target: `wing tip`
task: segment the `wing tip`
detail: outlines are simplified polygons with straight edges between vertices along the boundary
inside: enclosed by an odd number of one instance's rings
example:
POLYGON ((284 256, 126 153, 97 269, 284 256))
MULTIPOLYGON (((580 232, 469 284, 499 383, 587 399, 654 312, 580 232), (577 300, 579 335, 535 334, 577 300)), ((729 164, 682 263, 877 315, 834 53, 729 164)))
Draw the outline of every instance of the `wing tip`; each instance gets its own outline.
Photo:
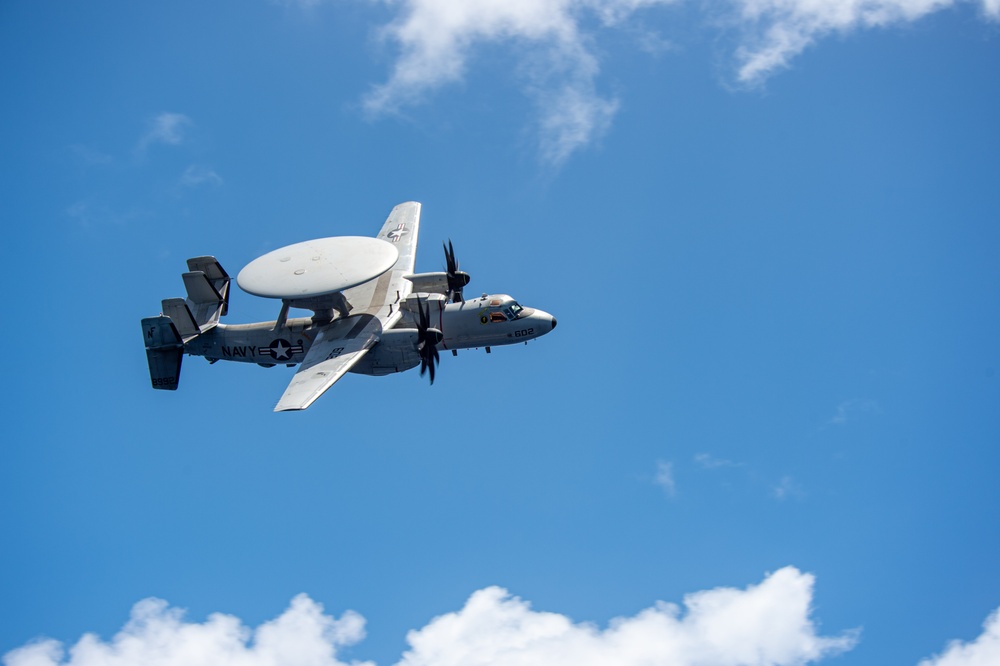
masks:
POLYGON ((278 412, 303 411, 313 404, 326 389, 322 389, 318 394, 311 396, 305 401, 292 402, 281 399, 276 405, 273 411, 277 413, 278 412))

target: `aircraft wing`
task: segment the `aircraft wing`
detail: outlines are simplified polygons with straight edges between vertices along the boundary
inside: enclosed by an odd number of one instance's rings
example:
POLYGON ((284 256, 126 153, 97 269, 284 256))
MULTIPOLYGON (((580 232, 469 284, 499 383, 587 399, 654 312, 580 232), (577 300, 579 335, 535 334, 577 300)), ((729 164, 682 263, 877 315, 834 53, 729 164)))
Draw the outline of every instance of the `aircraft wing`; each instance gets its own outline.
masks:
POLYGON ((378 318, 366 313, 338 319, 320 328, 302 363, 273 411, 289 411, 306 409, 352 367, 378 340, 382 331, 382 326, 378 318))
POLYGON ((402 317, 398 303, 412 291, 412 283, 403 276, 413 274, 421 211, 421 203, 407 202, 394 207, 376 237, 394 244, 398 251, 398 259, 391 269, 376 279, 343 292, 351 307, 351 316, 337 319, 321 328, 303 361, 276 407, 275 411, 305 410, 352 367, 379 340, 382 331, 392 328, 402 317))
POLYGON ((397 323, 401 317, 398 303, 412 291, 412 283, 403 277, 414 273, 415 259, 420 222, 421 206, 420 202, 405 202, 394 207, 376 237, 394 244, 400 254, 393 267, 378 278, 357 287, 346 290, 344 294, 352 308, 352 314, 364 313, 374 316, 381 322, 383 330, 387 330, 397 323))

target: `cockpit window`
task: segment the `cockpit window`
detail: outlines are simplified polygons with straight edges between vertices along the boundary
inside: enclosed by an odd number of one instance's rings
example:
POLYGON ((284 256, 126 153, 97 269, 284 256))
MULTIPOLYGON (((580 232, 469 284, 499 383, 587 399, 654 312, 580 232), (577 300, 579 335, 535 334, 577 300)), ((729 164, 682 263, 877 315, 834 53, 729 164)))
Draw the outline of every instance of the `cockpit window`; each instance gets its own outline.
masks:
POLYGON ((480 319, 483 324, 490 323, 501 323, 518 319, 525 313, 525 308, 508 296, 492 297, 483 296, 483 300, 490 298, 489 303, 489 307, 480 312, 480 319))

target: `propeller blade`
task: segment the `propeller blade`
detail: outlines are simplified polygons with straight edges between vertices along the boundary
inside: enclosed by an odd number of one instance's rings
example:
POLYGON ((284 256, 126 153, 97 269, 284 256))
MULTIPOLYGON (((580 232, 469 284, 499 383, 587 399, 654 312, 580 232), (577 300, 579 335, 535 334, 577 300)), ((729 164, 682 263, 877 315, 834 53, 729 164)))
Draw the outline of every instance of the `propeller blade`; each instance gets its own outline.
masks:
POLYGON ((429 326, 429 316, 427 310, 425 310, 424 304, 418 301, 419 318, 418 325, 418 330, 420 339, 423 339, 429 326))
POLYGON ((450 238, 446 246, 443 243, 446 260, 448 285, 449 291, 449 300, 452 302, 463 302, 463 288, 470 282, 470 276, 459 269, 459 263, 455 255, 452 242, 450 238))
POLYGON ((423 376, 429 369, 430 383, 434 384, 435 374, 435 366, 440 361, 440 356, 436 346, 443 338, 442 332, 429 326, 429 305, 426 309, 424 304, 418 303, 419 316, 417 323, 417 350, 421 360, 420 376, 423 376))

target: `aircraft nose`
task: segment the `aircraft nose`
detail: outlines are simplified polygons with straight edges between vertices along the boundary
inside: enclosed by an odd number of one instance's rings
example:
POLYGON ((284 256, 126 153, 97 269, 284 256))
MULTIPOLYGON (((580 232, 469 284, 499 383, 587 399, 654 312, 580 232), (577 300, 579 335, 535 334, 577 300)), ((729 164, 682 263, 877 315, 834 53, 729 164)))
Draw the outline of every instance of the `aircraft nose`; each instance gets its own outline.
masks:
POLYGON ((535 328, 535 335, 538 336, 546 334, 554 330, 557 324, 556 318, 549 313, 542 310, 535 310, 531 315, 531 321, 535 328))
POLYGON ((536 319, 542 327, 540 330, 540 334, 544 334, 550 332, 555 329, 557 322, 556 318, 548 312, 537 310, 535 314, 536 319), (545 324, 548 324, 548 328, 545 328, 545 324))

